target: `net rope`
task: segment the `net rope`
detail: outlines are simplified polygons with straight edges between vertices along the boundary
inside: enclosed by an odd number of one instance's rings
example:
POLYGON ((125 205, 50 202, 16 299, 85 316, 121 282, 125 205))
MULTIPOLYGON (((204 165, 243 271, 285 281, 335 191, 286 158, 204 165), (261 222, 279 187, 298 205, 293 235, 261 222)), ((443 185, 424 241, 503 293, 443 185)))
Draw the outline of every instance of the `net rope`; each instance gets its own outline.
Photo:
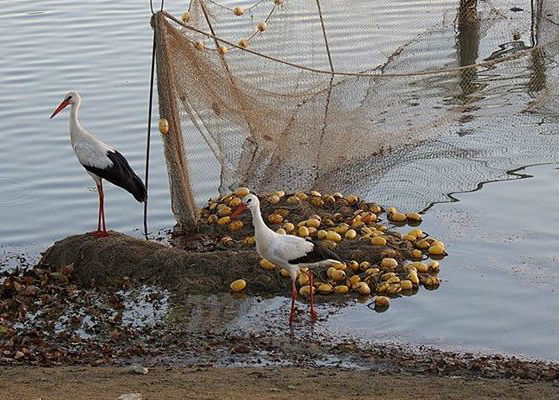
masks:
MULTIPOLYGON (((212 0, 192 0, 182 20, 165 11, 157 15, 156 35, 165 38, 166 50, 158 52, 158 86, 160 93, 171 93, 178 114, 170 116, 169 106, 160 112, 162 117, 176 119, 177 125, 168 135, 181 135, 181 140, 163 139, 169 146, 184 145, 186 161, 167 160, 173 192, 186 192, 200 204, 206 179, 194 179, 198 186, 177 179, 177 165, 184 169, 181 174, 208 174, 196 169, 195 139, 183 143, 182 136, 193 127, 200 133, 220 169, 220 192, 225 192, 238 185, 246 185, 259 192, 286 190, 350 191, 383 203, 409 209, 423 209, 433 202, 447 199, 447 193, 474 189, 479 182, 507 177, 507 171, 524 165, 559 162, 559 67, 559 0, 524 1, 522 9, 507 0, 478 2, 474 0, 402 3, 395 0, 360 0, 342 5, 338 1, 262 0, 245 9, 212 0)), ((182 206, 172 207, 182 226, 189 221, 182 206)), ((175 202, 172 194, 173 205, 191 203, 183 199, 175 202)), ((178 155, 180 151, 167 151, 165 155, 178 155)))

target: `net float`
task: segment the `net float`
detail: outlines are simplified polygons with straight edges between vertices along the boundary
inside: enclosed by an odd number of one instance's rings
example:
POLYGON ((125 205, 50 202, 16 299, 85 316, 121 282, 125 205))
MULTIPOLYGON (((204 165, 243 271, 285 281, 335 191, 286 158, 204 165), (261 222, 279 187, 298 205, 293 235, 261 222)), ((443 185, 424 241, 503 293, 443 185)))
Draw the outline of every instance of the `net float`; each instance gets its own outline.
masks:
POLYGON ((248 48, 249 44, 248 40, 245 38, 241 38, 238 43, 239 47, 244 48, 248 48))
POLYGON ((299 290, 299 294, 304 297, 309 297, 312 291, 313 295, 315 291, 315 288, 308 285, 304 285, 306 286, 302 286, 299 290))
POLYGON ((234 192, 234 194, 240 198, 242 198, 250 193, 250 189, 249 189, 245 187, 238 187, 234 192))
POLYGON ((388 307, 390 303, 390 299, 388 297, 384 296, 377 296, 375 299, 375 305, 381 307, 388 307))
POLYGON ((421 222, 422 220, 422 215, 416 212, 409 212, 411 213, 407 213, 406 216, 407 220, 411 221, 412 222, 421 222))
POLYGON ((328 232, 325 230, 318 230, 317 233, 317 238, 319 239, 323 239, 327 238, 328 232))
POLYGON ((229 223, 231 219, 229 216, 225 216, 220 218, 219 218, 217 222, 219 226, 220 225, 225 225, 229 223))
POLYGON ((299 236, 304 237, 308 237, 309 235, 309 229, 305 226, 301 226, 300 228, 299 226, 298 232, 299 236))
POLYGON ((357 261, 353 260, 352 260, 348 263, 348 267, 354 272, 358 271, 359 269, 359 263, 357 261))
POLYGON ((230 230, 234 232, 237 231, 241 230, 243 227, 243 222, 240 220, 234 220, 236 221, 232 221, 228 226, 230 230))
POLYGON ((238 6, 236 7, 235 7, 233 11, 236 16, 242 16, 244 13, 245 12, 243 7, 238 6))
POLYGON ((371 292, 371 290, 369 286, 366 282, 358 282, 355 287, 355 290, 361 295, 369 295, 371 292))
POLYGON ((283 235, 284 235, 288 234, 286 232, 283 228, 278 228, 276 231, 276 233, 283 235))
POLYGON ((345 238, 352 240, 356 238, 357 236, 357 234, 355 230, 354 229, 350 229, 344 234, 345 238))
POLYGON ((413 285, 411 281, 412 280, 406 279, 400 281, 400 285, 402 290, 409 290, 413 289, 413 285))
POLYGON ((266 259, 261 259, 259 263, 261 267, 262 268, 266 270, 272 270, 276 269, 276 265, 266 259))
POLYGON ((271 224, 279 224, 283 222, 283 217, 280 215, 275 213, 268 215, 268 219, 271 224))
POLYGON ((318 292, 321 294, 325 294, 323 295, 330 294, 333 290, 333 289, 332 285, 325 283, 321 283, 318 287, 318 292))
POLYGON ((361 271, 365 271, 371 267, 371 266, 370 262, 366 261, 364 261, 359 264, 359 268, 361 271))
POLYGON ((383 258, 381 261, 381 267, 385 269, 395 269, 398 265, 398 263, 396 259, 392 258, 383 258))
POLYGON ((344 285, 338 285, 333 288, 334 293, 339 294, 346 294, 350 291, 349 290, 348 286, 344 285))
POLYGON ((385 246, 387 243, 386 239, 384 237, 380 236, 376 236, 371 239, 371 244, 375 246, 385 246))
POLYGON ((158 128, 161 134, 167 134, 169 131, 169 123, 167 119, 165 118, 160 118, 158 125, 158 128))
POLYGON ((234 281, 230 284, 230 288, 232 292, 240 292, 244 290, 246 288, 247 284, 245 280, 243 279, 239 279, 234 281))
POLYGON ((181 16, 181 20, 185 23, 189 22, 191 18, 191 14, 188 12, 183 12, 181 16))

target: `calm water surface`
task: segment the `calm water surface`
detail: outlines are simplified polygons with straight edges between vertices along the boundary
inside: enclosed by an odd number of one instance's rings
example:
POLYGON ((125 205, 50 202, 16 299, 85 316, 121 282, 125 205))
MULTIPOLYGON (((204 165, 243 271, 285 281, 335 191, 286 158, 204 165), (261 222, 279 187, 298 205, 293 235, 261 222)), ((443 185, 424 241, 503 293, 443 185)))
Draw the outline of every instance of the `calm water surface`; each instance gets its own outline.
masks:
MULTIPOLYGON (((92 180, 78 163, 69 144, 67 111, 49 122, 48 117, 68 90, 77 90, 82 94, 81 122, 84 127, 121 151, 143 177, 151 34, 148 3, 129 0, 115 2, 98 0, 83 2, 64 0, 48 1, 4 0, 0 7, 0 89, 0 258, 21 253, 32 254, 54 240, 96 227, 97 197, 92 180)), ((557 240, 559 235, 559 216, 556 204, 559 188, 556 166, 547 165, 527 169, 532 177, 487 185, 475 192, 456 195, 460 202, 434 205, 425 216, 424 229, 447 242, 451 254, 443 263, 441 274, 444 282, 436 292, 421 291, 418 295, 393 301, 388 313, 376 314, 358 302, 333 314, 317 328, 357 337, 363 340, 396 340, 454 348, 506 352, 559 360, 559 307, 556 289, 558 280, 557 240)), ((157 131, 152 144, 150 184, 150 223, 153 230, 172 226, 166 173, 157 131)), ((123 190, 106 185, 106 212, 108 227, 138 236, 142 221, 141 205, 123 190)), ((216 194, 219 173, 206 148, 193 130, 187 133, 199 203, 216 194)), ((251 306, 236 326, 242 328, 265 308, 286 307, 286 300, 282 298, 251 306)), ((167 1, 167 9, 174 14, 182 13, 185 2, 167 1)), ((455 2, 439 2, 436 7, 455 10, 455 2)), ((493 49, 482 46, 480 52, 490 54, 493 49)), ((440 48, 439 53, 448 56, 448 49, 440 48)))

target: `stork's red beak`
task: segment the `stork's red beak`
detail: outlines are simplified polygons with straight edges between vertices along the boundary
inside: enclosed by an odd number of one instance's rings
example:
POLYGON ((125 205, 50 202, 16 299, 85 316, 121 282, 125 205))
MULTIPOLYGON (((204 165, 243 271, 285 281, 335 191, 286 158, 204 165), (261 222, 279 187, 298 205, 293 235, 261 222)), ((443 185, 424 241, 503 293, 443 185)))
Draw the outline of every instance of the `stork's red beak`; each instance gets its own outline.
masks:
POLYGON ((60 103, 60 104, 55 110, 52 114, 49 119, 51 119, 58 114, 61 110, 65 108, 69 103, 69 102, 65 100, 60 103))
POLYGON ((231 218, 235 217, 241 214, 247 209, 247 205, 243 203, 241 203, 235 210, 231 215, 231 218))

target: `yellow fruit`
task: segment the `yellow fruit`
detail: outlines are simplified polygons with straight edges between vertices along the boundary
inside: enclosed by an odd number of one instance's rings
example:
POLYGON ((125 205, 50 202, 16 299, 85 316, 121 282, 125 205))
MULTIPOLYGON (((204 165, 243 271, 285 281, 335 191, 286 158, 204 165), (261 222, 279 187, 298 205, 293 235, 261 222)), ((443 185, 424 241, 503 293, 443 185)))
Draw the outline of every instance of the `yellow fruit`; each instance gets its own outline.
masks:
POLYGON ((331 266, 338 270, 346 270, 347 267, 345 263, 341 262, 339 262, 334 264, 331 266))
POLYGON ((349 281, 352 287, 356 287, 355 286, 359 281, 360 283, 360 277, 358 275, 354 275, 349 278, 349 281))
POLYGON ((290 274, 288 270, 283 268, 281 269, 280 270, 280 275, 284 278, 289 278, 290 276, 290 274))
POLYGON ((429 276, 424 279, 423 284, 426 286, 438 286, 440 283, 440 278, 436 276, 429 276))
POLYGON ((298 282, 301 287, 302 286, 308 285, 310 282, 310 280, 307 274, 303 273, 299 275, 298 282))
POLYGON ((390 299, 388 297, 384 296, 377 296, 375 299, 375 305, 381 307, 388 307, 390 303, 390 299))
POLYGON ((421 229, 419 229, 415 228, 417 229, 413 229, 407 233, 410 235, 414 236, 418 239, 422 237, 423 235, 423 233, 421 229))
POLYGON ((318 228, 320 225, 320 221, 317 219, 312 218, 308 220, 307 219, 306 224, 309 228, 310 227, 318 228))
POLYGON ((385 246, 387 242, 385 238, 381 236, 376 236, 371 239, 371 244, 375 246, 385 246))
POLYGON ((291 233, 295 228, 294 224, 288 222, 283 225, 283 229, 288 233, 291 233))
POLYGON ((301 202, 300 198, 296 196, 291 196, 287 199, 287 203, 291 205, 297 204, 301 202))
POLYGON ((234 192, 235 195, 241 198, 249 194, 250 192, 250 190, 248 188, 244 187, 238 187, 234 192))
POLYGON ((341 224, 335 228, 335 232, 341 235, 346 233, 349 229, 349 225, 344 223, 342 224, 341 224))
POLYGON ((312 288, 308 285, 304 285, 306 286, 302 286, 299 290, 299 294, 304 297, 309 297, 311 293, 311 289, 313 293, 315 292, 315 288, 313 286, 312 288))
POLYGON ((346 279, 346 275, 344 271, 335 269, 333 273, 332 271, 331 277, 334 281, 339 282, 346 279))
POLYGON ((396 212, 395 212, 390 215, 390 220, 394 222, 405 222, 406 220, 406 215, 402 213, 396 212))
POLYGON ((273 204, 275 204, 279 203, 280 199, 280 197, 276 195, 273 195, 267 198, 268 203, 273 204))
POLYGON ((321 294, 329 294, 332 292, 333 288, 330 284, 324 283, 323 283, 318 286, 318 292, 321 294))
POLYGON ((328 231, 327 234, 327 239, 336 242, 340 242, 342 239, 340 235, 336 232, 332 231, 328 231))
POLYGON ((415 249, 411 251, 410 255, 412 259, 422 259, 423 255, 424 254, 420 251, 422 250, 415 249))
POLYGON ((255 245, 255 240, 254 236, 247 236, 242 240, 242 244, 245 246, 249 247, 255 245))
POLYGON ((349 205, 353 205, 353 204, 357 203, 358 199, 359 198, 355 195, 351 194, 345 197, 345 198, 349 205))
POLYGON ((398 266, 398 262, 393 258, 383 258, 381 262, 381 267, 385 269, 389 269, 393 270, 394 269, 398 266))
POLYGON ((358 282, 355 287, 355 290, 361 295, 369 295, 371 292, 371 290, 369 286, 366 282, 358 282))
POLYGON ((357 234, 355 230, 351 229, 350 229, 344 234, 345 238, 352 240, 356 238, 357 234))
POLYGON ((239 279, 234 281, 230 284, 230 288, 232 292, 240 292, 244 290, 246 288, 247 284, 245 280, 243 279, 239 279))
POLYGON ((223 206, 218 208, 218 215, 221 217, 231 215, 232 211, 232 209, 228 206, 223 205, 223 206))
POLYGON ((414 285, 418 285, 419 283, 419 279, 416 271, 410 271, 407 277, 414 285))
POLYGON ((388 272, 381 275, 381 279, 382 281, 386 281, 391 278, 396 276, 396 274, 392 272, 388 272))
POLYGON ((419 213, 415 212, 411 212, 406 214, 406 218, 410 221, 413 222, 419 222, 422 220, 422 216, 419 213))
POLYGON ((371 266, 370 262, 366 261, 364 261, 359 264, 359 268, 361 271, 365 271, 371 267, 371 266))
POLYGON ((358 271, 359 269, 359 263, 356 262, 358 261, 353 260, 348 263, 348 267, 354 272, 358 271))
POLYGON ((300 192, 298 192, 294 195, 299 198, 300 201, 306 201, 308 199, 308 195, 306 193, 300 192))
POLYGON ((261 259, 260 261, 260 265, 263 269, 268 270, 274 270, 276 267, 276 265, 266 259, 261 259))
POLYGON ((339 294, 344 294, 348 293, 349 289, 348 286, 344 285, 338 285, 334 287, 334 293, 339 294))
POLYGON ((189 22, 189 21, 191 17, 190 13, 188 12, 184 12, 181 16, 181 21, 182 19, 183 23, 185 23, 189 22))
POLYGON ((428 265, 422 262, 412 262, 407 264, 406 263, 406 268, 415 268, 415 269, 417 272, 424 273, 428 271, 428 265))
POLYGON ((440 264, 438 261, 432 260, 428 265, 430 270, 434 273, 438 273, 440 269, 440 264))
POLYGON ((218 219, 217 223, 220 225, 224 225, 229 223, 231 219, 229 216, 225 216, 223 217, 218 219))
POLYGON ((161 134, 167 134, 169 131, 169 124, 168 120, 164 118, 160 118, 158 125, 159 130, 161 134))
POLYGON ((281 215, 274 213, 275 214, 270 214, 268 217, 268 219, 271 224, 278 224, 283 222, 283 218, 281 215))
POLYGON ((299 236, 304 237, 308 237, 309 235, 309 229, 305 226, 301 226, 300 228, 299 226, 298 232, 299 236))
POLYGON ((243 227, 243 222, 240 220, 234 220, 236 221, 232 221, 229 225, 229 229, 234 232, 237 231, 241 230, 243 227))
POLYGON ((326 204, 332 204, 336 201, 334 197, 330 195, 324 195, 322 198, 326 204))
POLYGON ((444 247, 442 247, 438 245, 431 245, 433 246, 429 247, 428 251, 430 255, 444 255, 445 253, 444 247))
POLYGON ((402 290, 410 290, 413 288, 413 284, 412 284, 411 280, 405 279, 400 281, 400 285, 402 290))

